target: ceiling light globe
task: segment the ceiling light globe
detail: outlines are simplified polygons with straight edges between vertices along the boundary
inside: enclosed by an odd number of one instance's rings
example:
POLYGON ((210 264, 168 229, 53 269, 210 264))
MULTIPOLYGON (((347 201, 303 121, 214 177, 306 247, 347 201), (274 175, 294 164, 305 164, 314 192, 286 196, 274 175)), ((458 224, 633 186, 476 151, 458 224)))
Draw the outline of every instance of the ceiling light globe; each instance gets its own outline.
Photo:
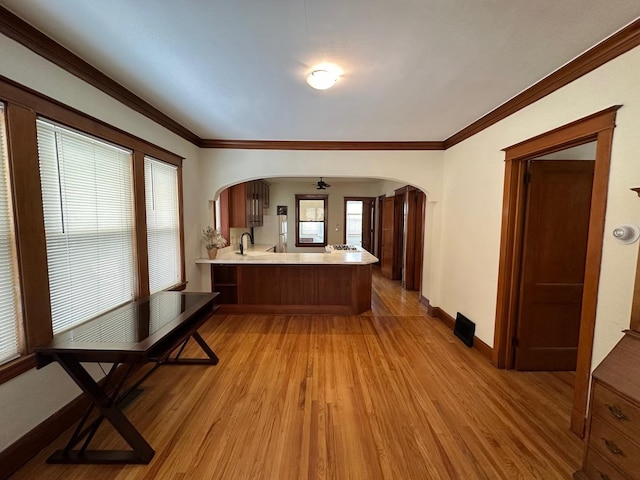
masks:
POLYGON ((338 76, 335 74, 326 70, 315 70, 308 75, 306 79, 307 84, 315 89, 321 90, 325 90, 331 87, 336 83, 338 76))

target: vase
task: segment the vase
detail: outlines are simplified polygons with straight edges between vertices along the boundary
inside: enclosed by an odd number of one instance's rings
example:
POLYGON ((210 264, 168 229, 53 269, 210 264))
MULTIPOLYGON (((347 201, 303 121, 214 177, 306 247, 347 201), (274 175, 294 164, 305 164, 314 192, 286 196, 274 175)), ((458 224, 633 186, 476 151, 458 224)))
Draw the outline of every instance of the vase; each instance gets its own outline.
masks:
POLYGON ((212 248, 207 250, 209 259, 214 259, 216 258, 218 249, 216 248, 212 248))

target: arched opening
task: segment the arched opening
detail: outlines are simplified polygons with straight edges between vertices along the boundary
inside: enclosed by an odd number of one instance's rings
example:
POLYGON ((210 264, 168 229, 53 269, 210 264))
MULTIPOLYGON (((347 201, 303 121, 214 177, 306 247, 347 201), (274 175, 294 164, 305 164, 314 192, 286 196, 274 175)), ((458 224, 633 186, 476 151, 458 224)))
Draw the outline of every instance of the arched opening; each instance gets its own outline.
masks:
MULTIPOLYGON (((327 234, 326 245, 348 244, 347 199, 365 199, 368 203, 368 220, 358 225, 367 229, 368 240, 361 246, 382 260, 386 258, 383 252, 383 203, 385 198, 396 203, 395 220, 392 224, 394 244, 391 261, 395 263, 394 274, 386 276, 402 282, 403 287, 412 290, 420 290, 423 274, 423 263, 425 256, 425 235, 430 235, 432 226, 425 217, 428 194, 421 188, 410 185, 397 179, 349 176, 335 177, 322 177, 324 182, 331 186, 318 190, 319 177, 266 177, 258 179, 251 179, 250 182, 265 182, 268 186, 268 202, 262 211, 263 221, 253 228, 256 241, 275 241, 276 235, 273 225, 282 225, 282 213, 286 211, 287 252, 299 253, 324 251, 324 246, 317 246, 312 241, 308 247, 295 234, 300 231, 296 218, 296 196, 320 193, 327 196, 327 234)), ((230 220, 227 212, 232 209, 237 187, 242 184, 230 185, 217 191, 218 201, 214 202, 211 213, 215 224, 232 245, 238 243, 241 234, 252 227, 247 223, 242 224, 230 220)), ((276 234, 281 235, 282 228, 276 234)))

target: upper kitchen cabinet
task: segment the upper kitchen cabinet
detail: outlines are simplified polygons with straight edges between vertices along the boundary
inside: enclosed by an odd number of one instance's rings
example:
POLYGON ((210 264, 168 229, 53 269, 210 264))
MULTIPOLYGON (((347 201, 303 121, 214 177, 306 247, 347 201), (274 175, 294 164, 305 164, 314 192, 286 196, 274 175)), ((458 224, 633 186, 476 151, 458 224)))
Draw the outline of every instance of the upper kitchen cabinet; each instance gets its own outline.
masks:
POLYGON ((263 210, 268 203, 269 191, 269 186, 264 180, 256 180, 235 185, 229 188, 228 208, 229 226, 233 228, 243 228, 263 226, 263 210))
POLYGON ((269 185, 266 181, 262 180, 258 180, 259 183, 260 181, 261 197, 262 199, 263 209, 265 209, 269 208, 270 202, 269 204, 270 199, 269 194, 269 185))

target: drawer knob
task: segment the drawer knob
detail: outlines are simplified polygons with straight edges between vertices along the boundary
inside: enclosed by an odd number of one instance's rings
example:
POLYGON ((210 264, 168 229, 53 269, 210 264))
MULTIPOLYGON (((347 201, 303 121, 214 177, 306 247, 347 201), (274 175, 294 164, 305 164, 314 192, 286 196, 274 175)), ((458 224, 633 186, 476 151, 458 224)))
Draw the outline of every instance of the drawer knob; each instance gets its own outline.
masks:
POLYGON ((602 480, 610 480, 610 477, 605 473, 598 470, 597 471, 601 479, 602 480))
POLYGON ((620 408, 614 405, 612 405, 606 404, 606 406, 612 415, 619 420, 629 420, 629 418, 624 414, 620 408))
POLYGON ((611 440, 604 438, 602 438, 608 450, 615 455, 625 456, 623 451, 616 445, 616 443, 611 440))

